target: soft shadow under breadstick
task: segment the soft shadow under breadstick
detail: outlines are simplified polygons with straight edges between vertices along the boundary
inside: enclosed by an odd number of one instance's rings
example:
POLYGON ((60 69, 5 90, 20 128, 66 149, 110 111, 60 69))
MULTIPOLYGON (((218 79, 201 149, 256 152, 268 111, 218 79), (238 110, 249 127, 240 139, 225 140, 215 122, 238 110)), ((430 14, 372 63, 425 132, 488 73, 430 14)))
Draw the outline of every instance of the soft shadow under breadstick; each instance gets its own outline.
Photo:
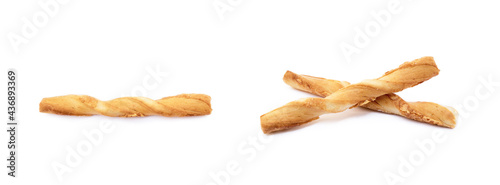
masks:
POLYGON ((170 117, 197 116, 210 114, 212 110, 210 102, 212 97, 202 94, 182 94, 176 96, 166 97, 158 100, 154 100, 143 97, 124 97, 106 101, 101 101, 92 97, 84 95, 70 95, 45 98, 40 102, 39 110, 40 112, 64 115, 85 116, 96 115, 98 114, 113 117, 139 117, 155 115, 170 117))
MULTIPOLYGON (((378 97, 374 100, 361 105, 362 107, 382 112, 398 115, 418 121, 449 128, 454 128, 456 125, 456 121, 457 111, 451 107, 444 106, 430 102, 407 102, 397 95, 393 93, 389 93, 378 97)), ((344 81, 340 81, 305 75, 296 74, 288 70, 283 77, 284 82, 294 88, 323 97, 325 97, 350 84, 344 81)))

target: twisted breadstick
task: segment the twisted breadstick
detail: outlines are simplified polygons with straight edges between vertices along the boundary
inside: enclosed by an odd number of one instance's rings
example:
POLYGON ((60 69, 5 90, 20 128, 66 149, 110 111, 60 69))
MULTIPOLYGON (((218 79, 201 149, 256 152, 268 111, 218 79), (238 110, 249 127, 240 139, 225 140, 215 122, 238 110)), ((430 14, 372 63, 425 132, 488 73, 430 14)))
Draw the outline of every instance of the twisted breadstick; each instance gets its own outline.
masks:
POLYGON ((387 72, 381 77, 376 79, 366 80, 356 84, 348 85, 331 94, 324 98, 306 98, 291 102, 281 107, 261 116, 261 126, 264 133, 270 133, 276 131, 283 130, 299 126, 319 118, 321 114, 341 112, 349 108, 352 108, 362 104, 367 100, 371 101, 378 97, 389 93, 398 92, 402 90, 419 84, 437 75, 439 71, 432 57, 424 57, 410 62, 405 62, 397 68, 387 72))
MULTIPOLYGON (((456 110, 451 107, 442 106, 438 104, 430 102, 407 102, 394 93, 390 93, 378 97, 374 100, 360 106, 370 109, 383 112, 402 116, 411 119, 444 127, 454 128, 456 124, 456 118, 457 114, 456 110)), ((322 97, 326 97, 336 91, 350 84, 344 81, 340 81, 304 75, 299 75, 287 70, 283 78, 284 82, 297 89, 317 95, 322 97)))
POLYGON ((171 117, 193 116, 206 115, 211 113, 210 96, 202 94, 183 94, 175 96, 167 97, 158 100, 154 100, 143 97, 127 97, 119 98, 107 101, 101 101, 92 97, 84 95, 70 95, 45 98, 40 102, 39 111, 41 112, 65 115, 86 116, 94 115, 98 114, 113 117, 140 117, 152 115, 157 115, 171 117))

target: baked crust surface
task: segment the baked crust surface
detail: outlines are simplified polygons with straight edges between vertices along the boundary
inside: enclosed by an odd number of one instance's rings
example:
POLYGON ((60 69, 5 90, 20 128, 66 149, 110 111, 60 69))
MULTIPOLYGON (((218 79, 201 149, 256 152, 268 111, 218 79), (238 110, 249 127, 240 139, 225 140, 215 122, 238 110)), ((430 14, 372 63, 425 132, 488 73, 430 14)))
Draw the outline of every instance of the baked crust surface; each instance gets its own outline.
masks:
MULTIPOLYGON (((318 86, 314 86, 311 82, 301 82, 303 85, 295 87, 299 89, 308 90, 325 98, 305 98, 291 102, 283 106, 261 116, 261 127, 264 133, 269 133, 277 131, 284 130, 299 126, 319 118, 320 115, 328 113, 335 113, 359 106, 375 100, 379 97, 387 94, 401 91, 405 89, 419 84, 439 74, 439 70, 434 61, 433 57, 424 57, 412 61, 404 63, 397 68, 389 71, 379 78, 367 80, 354 84, 349 84, 345 82, 332 83, 331 81, 320 81, 318 86), (333 85, 334 89, 326 88, 333 85)), ((398 106, 399 110, 408 110, 407 116, 424 120, 424 117, 420 118, 411 112, 407 103, 403 103, 402 99, 391 101, 392 102, 399 102, 398 106)), ((384 109, 379 110, 389 110, 389 106, 384 109)), ((379 107, 372 106, 373 110, 379 107)), ((312 79, 317 78, 308 76, 312 79)))
POLYGON ((212 110, 211 107, 211 97, 203 94, 179 94, 181 95, 166 97, 158 100, 154 100, 143 97, 124 97, 106 101, 102 101, 90 96, 84 95, 70 95, 45 98, 40 102, 39 109, 40 112, 64 115, 85 116, 96 115, 98 114, 113 117, 139 117, 155 115, 170 117, 197 116, 210 114, 212 110))

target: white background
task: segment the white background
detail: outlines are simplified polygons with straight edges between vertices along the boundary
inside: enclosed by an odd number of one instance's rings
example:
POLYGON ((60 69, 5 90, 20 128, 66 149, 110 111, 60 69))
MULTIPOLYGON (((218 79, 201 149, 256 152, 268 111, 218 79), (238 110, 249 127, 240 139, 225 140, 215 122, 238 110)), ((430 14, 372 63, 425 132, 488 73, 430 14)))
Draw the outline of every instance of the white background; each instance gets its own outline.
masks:
MULTIPOLYGON (((1 72, 6 80, 8 67, 18 70, 18 104, 19 136, 18 177, 13 179, 4 174, 0 175, 0 181, 15 184, 208 184, 215 182, 209 173, 224 173, 227 164, 238 162, 238 173, 225 179, 223 184, 387 184, 385 173, 399 175, 400 157, 407 159, 414 153, 422 152, 414 141, 430 140, 433 132, 443 131, 446 139, 435 148, 400 184, 499 184, 500 160, 498 109, 500 86, 488 92, 479 78, 499 80, 500 44, 499 4, 492 1, 464 1, 399 0, 399 11, 370 39, 370 43, 352 56, 352 61, 348 62, 341 50, 341 42, 353 45, 356 27, 362 29, 376 20, 369 12, 387 11, 391 1, 260 1, 242 0, 232 5, 224 0, 218 1, 88 1, 72 0, 59 6, 58 12, 16 51, 9 40, 9 34, 22 35, 23 17, 33 22, 32 16, 44 10, 37 4, 48 0, 30 1, 0 1, 0 50, 1 72), (433 56, 442 73, 421 85, 397 93, 407 101, 429 101, 456 107, 469 103, 468 116, 460 121, 455 129, 442 128, 391 115, 355 108, 342 113, 325 115, 308 127, 265 137, 267 143, 259 142, 257 148, 247 142, 260 135, 259 116, 290 101, 313 96, 288 87, 281 79, 287 69, 298 73, 354 82, 377 77, 403 63, 423 56, 433 56), (145 91, 147 97, 154 99, 184 93, 203 93, 211 96, 213 112, 207 116, 183 118, 148 117, 143 118, 73 117, 38 113, 38 104, 42 98, 70 94, 85 94, 104 100, 131 95, 137 89, 144 88, 142 79, 151 77, 146 68, 157 69, 166 75, 157 80, 151 79, 147 82, 158 86, 145 91), (91 152, 59 180, 52 166, 56 163, 66 164, 67 148, 75 148, 79 143, 89 141, 81 132, 97 129, 102 121, 112 123, 114 130, 104 135, 101 145, 93 145, 91 152), (220 18, 213 2, 220 2, 232 8, 220 18), (475 89, 479 87, 490 96, 476 102, 475 89)), ((7 132, 2 131, 0 152, 3 159, 7 154, 7 132)), ((7 97, 4 93, 2 99, 5 107, 7 97)), ((8 119, 5 112, 1 120, 8 119)))

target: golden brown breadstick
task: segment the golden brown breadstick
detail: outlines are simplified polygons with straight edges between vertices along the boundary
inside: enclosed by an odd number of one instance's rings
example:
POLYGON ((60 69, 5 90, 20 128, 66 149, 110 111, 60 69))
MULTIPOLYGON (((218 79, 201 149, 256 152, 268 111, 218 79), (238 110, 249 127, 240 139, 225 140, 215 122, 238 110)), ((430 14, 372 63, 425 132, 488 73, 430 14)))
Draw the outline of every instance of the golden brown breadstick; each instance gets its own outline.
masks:
POLYGON ((319 118, 321 114, 341 112, 349 108, 352 108, 360 105, 367 101, 371 101, 378 97, 389 93, 398 92, 402 90, 419 84, 437 75, 439 71, 432 57, 424 57, 410 62, 405 62, 397 68, 387 72, 381 77, 376 79, 366 80, 359 83, 346 86, 331 94, 324 98, 306 98, 291 102, 281 107, 261 116, 261 126, 264 133, 270 133, 276 131, 283 130, 299 126, 319 118))
MULTIPOLYGON (((394 93, 390 93, 378 97, 373 101, 372 101, 360 106, 370 109, 383 112, 402 116, 411 119, 444 127, 454 128, 456 124, 456 119, 457 113, 455 109, 430 102, 407 102, 394 93)), ((287 70, 283 78, 285 83, 297 89, 323 97, 325 97, 342 88, 350 84, 348 82, 333 80, 305 75, 299 75, 287 70)))
POLYGON ((70 95, 45 98, 40 102, 39 112, 67 115, 84 116, 97 115, 97 114, 114 117, 140 117, 152 115, 157 115, 171 117, 193 116, 206 115, 212 112, 210 101, 212 97, 202 94, 181 94, 176 96, 166 97, 158 100, 154 100, 143 97, 127 97, 119 98, 107 101, 101 101, 92 97, 84 95, 70 95))

